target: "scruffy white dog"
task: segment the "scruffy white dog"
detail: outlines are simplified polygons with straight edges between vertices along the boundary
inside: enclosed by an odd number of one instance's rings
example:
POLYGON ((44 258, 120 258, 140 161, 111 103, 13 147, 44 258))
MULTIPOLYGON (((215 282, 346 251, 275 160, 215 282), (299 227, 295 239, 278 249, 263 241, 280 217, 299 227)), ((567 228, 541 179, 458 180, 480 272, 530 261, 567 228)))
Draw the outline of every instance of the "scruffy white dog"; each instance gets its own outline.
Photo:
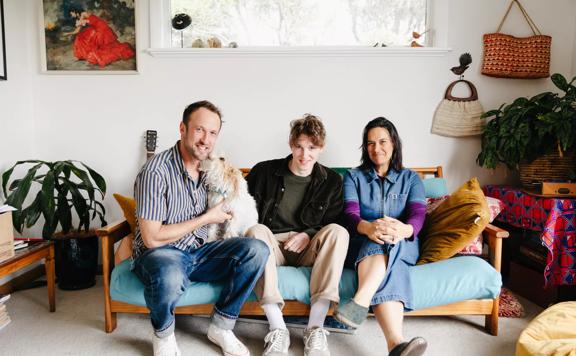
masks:
POLYGON ((202 162, 199 169, 206 173, 206 181, 208 188, 208 207, 210 208, 225 200, 225 205, 224 209, 232 214, 232 218, 221 224, 211 224, 208 228, 208 241, 213 241, 219 239, 226 239, 232 237, 244 236, 247 230, 258 223, 258 214, 254 198, 249 194, 246 180, 244 179, 241 171, 228 163, 222 155, 212 156, 202 162))

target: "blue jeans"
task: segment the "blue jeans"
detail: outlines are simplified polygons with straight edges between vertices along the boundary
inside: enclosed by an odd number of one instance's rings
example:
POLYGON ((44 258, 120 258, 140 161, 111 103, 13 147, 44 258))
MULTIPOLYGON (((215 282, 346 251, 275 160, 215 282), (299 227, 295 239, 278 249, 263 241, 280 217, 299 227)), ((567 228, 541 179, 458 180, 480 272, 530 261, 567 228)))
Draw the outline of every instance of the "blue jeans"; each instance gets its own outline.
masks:
POLYGON ((152 325, 158 337, 166 337, 174 331, 174 312, 176 304, 191 282, 204 282, 225 281, 224 287, 219 298, 214 307, 212 322, 219 327, 225 329, 232 329, 242 306, 251 293, 255 284, 263 272, 269 253, 269 249, 265 243, 256 239, 240 238, 233 238, 212 242, 188 251, 183 251, 171 246, 165 246, 146 250, 133 262, 133 271, 145 286, 144 295, 146 304, 150 311, 152 325))

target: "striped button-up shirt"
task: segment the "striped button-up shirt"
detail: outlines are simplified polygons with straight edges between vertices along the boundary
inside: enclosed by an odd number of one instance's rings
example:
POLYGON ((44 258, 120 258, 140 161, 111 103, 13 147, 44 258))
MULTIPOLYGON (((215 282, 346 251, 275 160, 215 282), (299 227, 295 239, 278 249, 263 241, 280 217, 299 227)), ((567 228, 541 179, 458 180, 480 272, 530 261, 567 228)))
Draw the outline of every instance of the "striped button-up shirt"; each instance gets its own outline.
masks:
MULTIPOLYGON (((134 192, 136 203, 136 214, 137 220, 142 219, 157 221, 161 221, 163 225, 174 224, 192 219, 204 213, 207 207, 207 187, 205 183, 205 176, 201 172, 197 183, 193 180, 185 169, 179 147, 179 141, 175 146, 156 155, 144 165, 136 178, 134 192)), ((178 249, 185 250, 202 246, 207 239, 207 226, 202 226, 170 244, 178 249)), ((146 248, 143 242, 139 226, 137 223, 133 247, 133 259, 137 258, 146 248)))

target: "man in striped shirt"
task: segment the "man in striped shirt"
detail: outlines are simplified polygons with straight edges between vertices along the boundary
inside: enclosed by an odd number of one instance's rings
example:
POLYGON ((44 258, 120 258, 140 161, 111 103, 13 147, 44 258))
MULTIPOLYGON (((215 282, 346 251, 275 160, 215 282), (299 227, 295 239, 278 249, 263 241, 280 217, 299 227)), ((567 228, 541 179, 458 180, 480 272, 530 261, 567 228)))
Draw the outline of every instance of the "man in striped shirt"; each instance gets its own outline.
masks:
POLYGON ((220 297, 214 307, 211 323, 208 332, 208 338, 222 348, 225 355, 249 355, 248 349, 235 336, 232 331, 241 308, 262 273, 269 254, 269 249, 265 243, 256 239, 234 238, 206 243, 208 224, 221 223, 231 218, 221 204, 207 210, 207 191, 203 174, 198 169, 201 161, 207 158, 213 148, 221 128, 222 122, 219 109, 208 101, 200 101, 190 105, 185 109, 180 127, 180 139, 174 147, 159 154, 146 163, 137 176, 135 183, 136 210, 138 225, 134 238, 132 269, 145 286, 145 298, 154 331, 153 342, 155 356, 180 355, 174 334, 174 309, 180 297, 193 280, 200 282, 226 281, 220 297))

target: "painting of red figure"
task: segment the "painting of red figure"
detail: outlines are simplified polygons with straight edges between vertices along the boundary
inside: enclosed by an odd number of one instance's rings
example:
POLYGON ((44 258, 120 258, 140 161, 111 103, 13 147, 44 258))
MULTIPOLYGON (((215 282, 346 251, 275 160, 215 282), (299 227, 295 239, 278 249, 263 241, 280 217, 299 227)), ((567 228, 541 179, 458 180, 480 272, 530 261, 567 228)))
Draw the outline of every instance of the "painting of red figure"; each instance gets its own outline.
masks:
POLYGON ((43 0, 46 53, 46 69, 60 71, 136 71, 134 11, 134 0, 43 0))

